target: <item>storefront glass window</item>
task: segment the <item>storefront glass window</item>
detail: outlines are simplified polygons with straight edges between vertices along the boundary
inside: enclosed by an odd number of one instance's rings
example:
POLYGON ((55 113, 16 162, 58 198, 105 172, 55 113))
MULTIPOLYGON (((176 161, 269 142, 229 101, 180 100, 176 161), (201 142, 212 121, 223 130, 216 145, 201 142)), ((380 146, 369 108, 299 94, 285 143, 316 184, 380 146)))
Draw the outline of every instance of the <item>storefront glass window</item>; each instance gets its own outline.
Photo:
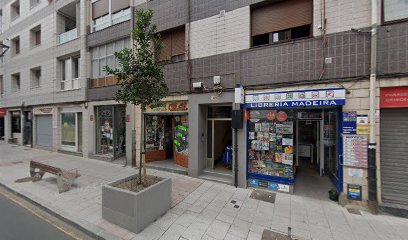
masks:
POLYGON ((289 179, 294 179, 294 163, 293 159, 294 147, 294 115, 293 110, 250 110, 249 132, 248 135, 249 139, 248 162, 248 169, 249 173, 264 175, 271 177, 279 177, 289 179))
POLYGON ((174 140, 173 140, 176 152, 178 153, 187 155, 188 153, 188 118, 187 114, 182 116, 176 116, 174 117, 175 123, 174 140))
POLYGON ((11 112, 12 131, 14 133, 21 133, 21 113, 18 111, 14 111, 16 112, 11 112))
POLYGON ((113 143, 114 135, 113 137, 114 132, 113 125, 113 106, 103 106, 97 108, 98 119, 97 124, 97 129, 98 149, 98 153, 105 154, 113 154, 113 143))
POLYGON ((61 144, 63 145, 75 147, 76 145, 76 114, 74 113, 62 113, 61 116, 61 144))

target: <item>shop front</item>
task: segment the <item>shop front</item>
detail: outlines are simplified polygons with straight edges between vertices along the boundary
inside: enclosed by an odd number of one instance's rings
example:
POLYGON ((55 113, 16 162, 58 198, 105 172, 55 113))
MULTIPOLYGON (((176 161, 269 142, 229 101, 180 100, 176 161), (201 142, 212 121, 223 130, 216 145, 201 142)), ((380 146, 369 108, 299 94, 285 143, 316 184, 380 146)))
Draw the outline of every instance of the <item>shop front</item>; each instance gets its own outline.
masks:
POLYGON ((95 113, 96 117, 95 121, 96 127, 96 155, 100 157, 105 157, 113 160, 118 158, 125 157, 126 153, 126 105, 105 105, 101 106, 95 106, 95 113))
POLYGON ((188 115, 188 105, 187 101, 180 101, 176 102, 164 102, 156 106, 148 106, 144 114, 144 141, 146 153, 146 162, 166 161, 168 166, 175 164, 184 168, 188 168, 188 134, 189 130, 188 115))
POLYGON ((313 187, 321 187, 325 186, 330 189, 334 185, 340 193, 343 185, 342 158, 342 142, 340 133, 342 129, 342 107, 345 103, 345 89, 335 88, 331 89, 322 89, 298 91, 250 93, 245 95, 245 100, 247 127, 247 186, 252 187, 258 187, 285 192, 304 191, 313 187), (317 186, 307 186, 310 182, 316 181, 317 186))
POLYGON ((382 206, 383 210, 388 210, 395 214, 401 215, 405 211, 405 218, 408 214, 407 208, 408 206, 408 174, 407 176, 408 165, 408 86, 390 87, 380 89, 380 153, 382 206))

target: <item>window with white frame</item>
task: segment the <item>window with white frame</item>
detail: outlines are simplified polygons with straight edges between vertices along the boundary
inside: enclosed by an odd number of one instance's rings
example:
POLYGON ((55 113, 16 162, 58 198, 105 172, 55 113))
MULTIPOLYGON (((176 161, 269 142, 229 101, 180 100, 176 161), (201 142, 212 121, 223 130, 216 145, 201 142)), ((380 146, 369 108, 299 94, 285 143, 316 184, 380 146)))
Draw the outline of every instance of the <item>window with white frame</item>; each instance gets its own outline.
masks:
POLYGON ((80 65, 79 67, 80 57, 78 56, 74 56, 76 57, 72 57, 65 59, 60 60, 61 72, 61 86, 60 90, 64 91, 65 90, 79 89, 80 88, 79 79, 80 65))
POLYGON ((383 0, 383 21, 386 22, 390 22, 404 20, 408 20, 408 1, 406 0, 383 0))
POLYGON ((115 58, 114 53, 122 50, 125 48, 130 48, 130 39, 124 39, 122 40, 116 41, 108 44, 93 48, 91 51, 92 55, 92 78, 97 78, 104 77, 108 74, 103 70, 104 66, 108 66, 112 68, 116 68, 119 67, 119 61, 115 58))
POLYGON ((16 73, 11 75, 12 85, 12 90, 15 91, 19 91, 21 89, 20 74, 21 73, 16 73))

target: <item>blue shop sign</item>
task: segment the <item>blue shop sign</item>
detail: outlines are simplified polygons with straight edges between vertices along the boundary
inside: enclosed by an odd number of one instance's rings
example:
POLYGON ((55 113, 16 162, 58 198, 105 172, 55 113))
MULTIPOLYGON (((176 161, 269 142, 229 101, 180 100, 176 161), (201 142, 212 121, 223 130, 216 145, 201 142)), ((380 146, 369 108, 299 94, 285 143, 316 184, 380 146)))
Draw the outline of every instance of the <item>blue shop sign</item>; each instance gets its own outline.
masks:
POLYGON ((247 184, 251 187, 258 187, 259 185, 259 180, 257 179, 249 179, 249 184, 247 184))
POLYGON ((264 108, 268 109, 275 108, 286 108, 309 107, 327 107, 340 106, 345 105, 345 89, 339 88, 334 89, 326 89, 304 90, 297 91, 279 92, 271 92, 253 93, 245 95, 245 106, 248 108, 264 108))

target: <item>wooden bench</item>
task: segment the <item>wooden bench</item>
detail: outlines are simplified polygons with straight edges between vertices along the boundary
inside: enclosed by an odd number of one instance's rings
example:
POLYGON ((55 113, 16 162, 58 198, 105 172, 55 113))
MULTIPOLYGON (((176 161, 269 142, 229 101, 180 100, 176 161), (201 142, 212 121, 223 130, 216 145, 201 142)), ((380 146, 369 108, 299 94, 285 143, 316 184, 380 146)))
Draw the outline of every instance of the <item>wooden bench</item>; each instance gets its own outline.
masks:
POLYGON ((74 171, 70 170, 66 170, 48 165, 46 164, 34 161, 30 161, 30 175, 32 178, 33 182, 41 180, 43 176, 45 173, 49 173, 53 174, 57 176, 57 182, 59 193, 65 192, 70 190, 73 183, 74 183, 75 179, 79 177, 80 175, 77 170, 74 171))

